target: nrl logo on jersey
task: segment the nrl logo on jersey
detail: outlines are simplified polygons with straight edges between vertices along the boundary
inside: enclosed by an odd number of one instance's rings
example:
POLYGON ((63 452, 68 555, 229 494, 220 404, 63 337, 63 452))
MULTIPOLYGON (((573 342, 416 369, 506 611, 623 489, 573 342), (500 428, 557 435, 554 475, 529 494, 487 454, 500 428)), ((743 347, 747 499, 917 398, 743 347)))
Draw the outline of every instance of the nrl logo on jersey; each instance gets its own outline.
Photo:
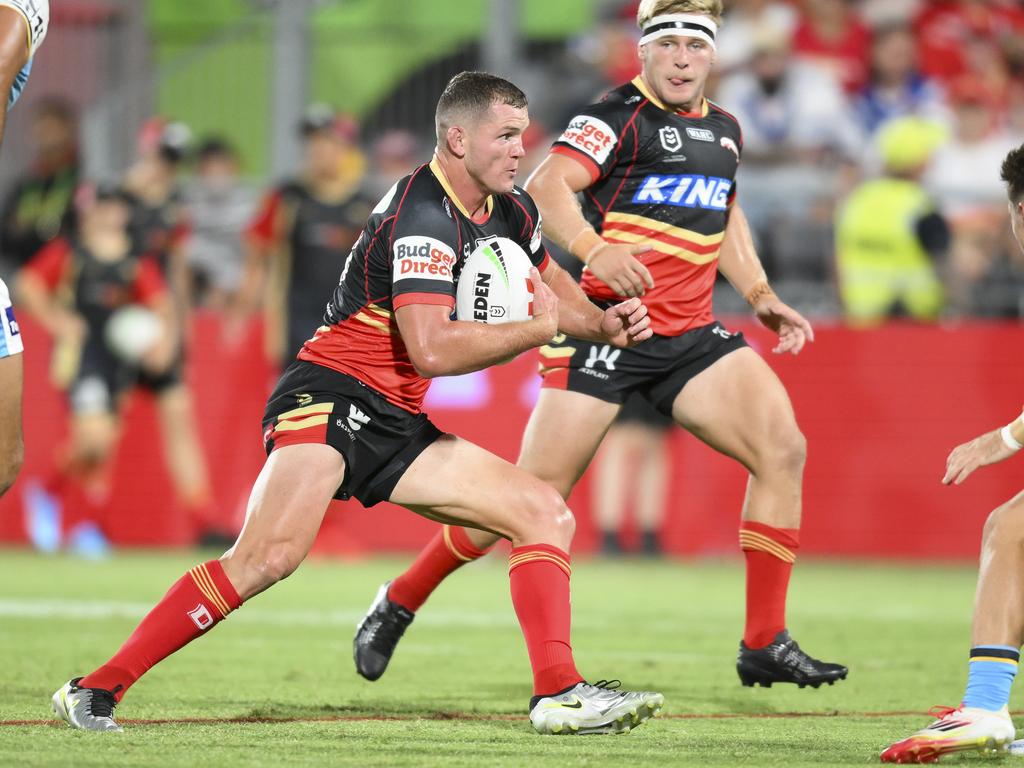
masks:
POLYGON ((677 128, 669 126, 659 128, 659 137, 661 144, 666 151, 673 152, 681 148, 682 144, 681 136, 677 128))
POLYGON ((689 137, 696 140, 713 143, 715 140, 715 136, 711 130, 691 127, 687 127, 686 132, 689 137))

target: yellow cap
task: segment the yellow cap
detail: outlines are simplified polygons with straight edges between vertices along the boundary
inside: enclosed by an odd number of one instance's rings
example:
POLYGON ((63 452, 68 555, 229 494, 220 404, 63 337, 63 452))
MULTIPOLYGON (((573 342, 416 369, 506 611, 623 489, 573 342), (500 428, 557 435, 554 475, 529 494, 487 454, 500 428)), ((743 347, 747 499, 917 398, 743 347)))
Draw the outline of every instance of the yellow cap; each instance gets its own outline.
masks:
POLYGON ((948 135, 946 127, 940 123, 917 117, 904 117, 894 119, 883 125, 879 132, 878 143, 886 169, 897 171, 904 171, 925 165, 937 148, 947 141, 948 135))

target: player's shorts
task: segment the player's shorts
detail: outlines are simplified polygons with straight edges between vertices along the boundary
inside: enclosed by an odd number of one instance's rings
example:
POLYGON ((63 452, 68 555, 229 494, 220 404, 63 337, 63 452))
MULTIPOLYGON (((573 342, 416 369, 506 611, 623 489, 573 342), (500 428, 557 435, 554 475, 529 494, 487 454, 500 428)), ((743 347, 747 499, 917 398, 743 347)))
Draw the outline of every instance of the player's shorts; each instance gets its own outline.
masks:
POLYGON ((354 497, 367 507, 389 499, 400 478, 418 456, 443 434, 424 414, 413 414, 390 403, 381 395, 352 377, 307 361, 295 360, 285 371, 268 401, 263 420, 264 445, 267 453, 287 445, 313 443, 330 445, 343 455, 346 466, 345 478, 334 497, 343 500, 354 497))
POLYGON ((23 346, 20 328, 16 320, 6 284, 0 279, 0 358, 11 356, 23 352, 23 346))
POLYGON ((102 342, 95 340, 96 336, 90 336, 78 355, 77 367, 67 389, 67 396, 71 411, 76 414, 80 414, 107 412, 112 414, 116 413, 123 396, 133 385, 138 374, 136 369, 125 364, 112 354, 102 342))
POLYGON ((165 391, 184 382, 184 374, 185 354, 183 346, 179 346, 169 367, 162 371, 155 373, 143 369, 139 370, 136 384, 141 388, 150 392, 155 395, 160 395, 165 391))
POLYGON ((673 337, 656 335, 627 350, 562 335, 556 336, 552 343, 540 349, 542 386, 582 393, 610 403, 623 404, 630 393, 637 392, 660 413, 670 417, 673 402, 686 383, 726 355, 747 345, 742 333, 729 333, 718 321, 673 337))

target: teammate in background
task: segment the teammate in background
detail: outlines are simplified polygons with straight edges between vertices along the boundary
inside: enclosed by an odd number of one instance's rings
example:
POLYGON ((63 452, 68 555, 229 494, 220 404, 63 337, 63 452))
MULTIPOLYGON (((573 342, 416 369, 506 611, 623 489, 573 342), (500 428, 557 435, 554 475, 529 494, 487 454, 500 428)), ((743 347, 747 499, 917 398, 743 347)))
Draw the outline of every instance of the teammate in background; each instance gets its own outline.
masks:
MULTIPOLYGON (((936 707, 930 712, 939 718, 913 735, 888 747, 881 755, 882 763, 932 763, 943 755, 958 752, 1003 749, 1015 739, 1015 729, 1008 711, 1010 692, 1017 671, 1024 634, 1024 491, 990 513, 984 526, 979 576, 974 610, 967 689, 959 707, 936 707)), ((976 469, 1008 459, 1024 447, 1024 415, 1001 427, 954 448, 947 459, 943 484, 961 485, 976 469)), ((1019 245, 1024 249, 1024 145, 1008 153, 1002 165, 1001 178, 1007 183, 1012 231, 1019 245)))
MULTIPOLYGON (((638 392, 660 411, 715 449, 739 461, 750 473, 739 536, 747 567, 746 626, 736 665, 743 685, 787 682, 817 687, 846 677, 846 667, 813 659, 800 649, 786 628, 785 609, 790 572, 798 547, 805 444, 786 391, 769 366, 736 334, 714 320, 711 303, 717 267, 747 300, 761 322, 780 336, 774 353, 798 353, 814 335, 808 321, 774 295, 756 253, 745 216, 735 201, 735 177, 743 144, 735 118, 703 96, 715 53, 715 36, 723 9, 721 0, 643 0, 638 8, 640 75, 573 119, 526 185, 543 214, 550 238, 584 262, 583 291, 601 307, 622 297, 645 295, 654 337, 622 352, 567 334, 541 348, 543 389, 526 428, 518 465, 568 497, 629 393, 638 392), (574 195, 583 192, 583 211, 574 195)), ((353 640, 357 671, 369 679, 378 679, 416 610, 449 572, 482 555, 498 538, 490 532, 443 528, 404 574, 382 588, 353 640)))
POLYGON ((368 507, 387 499, 428 517, 497 531, 511 541, 510 576, 512 598, 526 642, 535 678, 529 719, 539 733, 623 732, 656 714, 664 700, 659 693, 626 693, 602 682, 589 686, 576 670, 570 643, 569 547, 574 527, 572 515, 556 492, 532 476, 465 440, 440 432, 420 409, 431 377, 476 371, 548 341, 560 329, 600 344, 626 345, 649 337, 645 307, 636 299, 600 311, 549 258, 541 240, 540 219, 532 199, 513 184, 523 150, 521 136, 528 123, 525 95, 510 82, 480 72, 455 75, 441 95, 436 112, 437 148, 433 161, 397 182, 374 209, 345 263, 321 325, 283 375, 269 401, 262 426, 268 459, 252 490, 245 525, 235 545, 220 558, 197 566, 177 581, 116 654, 95 672, 64 684, 52 697, 53 709, 72 726, 92 730, 121 730, 112 717, 115 704, 149 667, 200 636, 249 599, 291 573, 307 555, 331 498, 355 496, 368 507), (461 261, 479 244, 499 235, 516 241, 532 261, 533 318, 496 326, 450 319, 461 261))
MULTIPOLYGON (((20 469, 24 455, 22 431, 23 345, 6 284, 0 278, 0 497, 12 485, 20 469)), ((7 112, 15 103, 26 85, 32 66, 33 58, 46 35, 49 19, 49 0, 0 0, 0 94, 7 93, 6 101, 0 98, 0 142, 3 136, 7 112)))
POLYGON ((640 534, 639 554, 649 557, 659 557, 662 553, 659 535, 668 490, 669 470, 665 440, 669 429, 674 423, 670 418, 658 412, 638 394, 632 394, 626 401, 603 439, 594 461, 593 507, 595 522, 601 533, 601 554, 614 557, 625 554, 619 534, 631 500, 640 534))
POLYGON ((140 135, 139 157, 125 174, 124 185, 137 201, 131 225, 140 251, 153 255, 170 290, 178 333, 178 349, 162 370, 144 370, 137 384, 156 398, 163 449, 177 497, 184 508, 198 543, 223 543, 225 535, 218 530, 212 510, 213 499, 207 466, 199 438, 191 395, 185 381, 185 361, 192 296, 186 243, 190 231, 180 177, 183 164, 188 156, 192 139, 191 132, 185 124, 154 118, 145 124, 140 135))
POLYGON ((258 304, 261 287, 265 286, 265 336, 268 358, 283 367, 291 362, 320 320, 323 308, 337 280, 338 265, 344 262, 374 204, 359 193, 365 161, 355 145, 358 130, 354 120, 337 115, 327 105, 315 104, 308 109, 300 127, 304 142, 304 167, 300 176, 275 188, 265 198, 248 230, 249 250, 235 317, 243 316, 258 304))
POLYGON ((53 240, 23 268, 18 279, 18 292, 24 308, 54 339, 53 375, 57 386, 67 391, 71 414, 70 441, 58 457, 57 477, 53 485, 77 484, 83 489, 84 508, 65 509, 64 531, 84 549, 87 536, 91 542, 103 530, 103 513, 110 496, 109 478, 110 462, 119 434, 119 414, 123 394, 134 384, 141 369, 158 370, 167 366, 176 348, 171 301, 154 259, 140 257, 129 228, 134 200, 118 187, 101 187, 95 190, 85 189, 79 194, 81 224, 74 237, 53 240), (161 319, 165 331, 146 351, 139 364, 126 362, 107 343, 107 326, 115 311, 132 304, 148 305, 161 319))

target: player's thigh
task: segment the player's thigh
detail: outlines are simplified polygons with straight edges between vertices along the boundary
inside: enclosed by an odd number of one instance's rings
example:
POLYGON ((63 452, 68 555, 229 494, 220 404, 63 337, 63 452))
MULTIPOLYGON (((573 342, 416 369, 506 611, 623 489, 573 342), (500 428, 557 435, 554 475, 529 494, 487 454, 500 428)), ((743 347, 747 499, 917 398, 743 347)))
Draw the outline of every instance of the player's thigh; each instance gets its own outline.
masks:
POLYGON ((276 449, 270 454, 251 491, 244 525, 236 543, 224 556, 224 568, 243 599, 290 574, 304 558, 313 544, 328 505, 344 478, 346 464, 341 454, 331 446, 314 443, 301 443, 276 449))
POLYGON ((0 358, 0 469, 9 460, 16 460, 19 464, 22 450, 23 353, 0 358))
POLYGON ((757 472, 765 463, 775 458, 802 463, 804 439, 797 425, 791 402, 782 383, 764 360, 750 348, 744 347, 724 356, 686 383, 673 402, 672 414, 676 422, 713 448, 740 461, 752 472, 757 472))
POLYGON ((566 499, 573 487, 585 471, 621 406, 578 392, 546 388, 541 391, 524 433, 518 466, 552 486, 566 499))
POLYGON ((419 455, 398 481, 389 500, 436 520, 489 530, 514 541, 535 536, 539 532, 572 526, 572 517, 555 489, 518 467, 466 440, 447 433, 435 441, 419 455))

